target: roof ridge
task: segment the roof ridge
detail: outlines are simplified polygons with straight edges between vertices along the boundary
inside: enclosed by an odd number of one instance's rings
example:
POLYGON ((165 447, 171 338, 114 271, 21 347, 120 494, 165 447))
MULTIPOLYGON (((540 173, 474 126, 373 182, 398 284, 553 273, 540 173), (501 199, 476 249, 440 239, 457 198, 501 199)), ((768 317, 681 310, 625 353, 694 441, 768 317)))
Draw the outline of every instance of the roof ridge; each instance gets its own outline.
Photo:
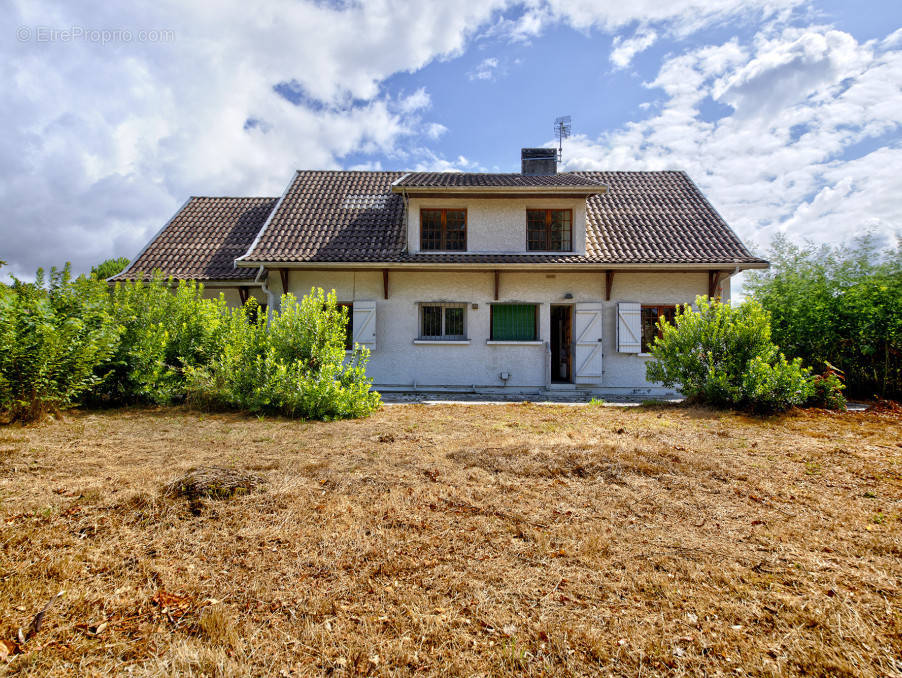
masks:
POLYGON ((274 200, 278 199, 278 196, 223 196, 201 195, 191 195, 188 200, 201 199, 234 200, 274 200))

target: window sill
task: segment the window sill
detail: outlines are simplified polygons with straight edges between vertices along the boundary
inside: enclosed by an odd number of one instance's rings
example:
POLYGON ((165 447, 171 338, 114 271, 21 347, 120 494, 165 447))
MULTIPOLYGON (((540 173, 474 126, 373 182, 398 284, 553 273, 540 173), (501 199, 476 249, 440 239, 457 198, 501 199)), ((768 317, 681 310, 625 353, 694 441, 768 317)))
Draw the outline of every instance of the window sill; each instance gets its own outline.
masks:
POLYGON ((505 345, 528 346, 544 346, 545 342, 534 340, 521 341, 513 340, 487 340, 486 345, 505 345))
POLYGON ((462 345, 468 345, 471 343, 469 339, 461 340, 436 340, 414 339, 412 344, 419 345, 453 345, 457 346, 462 345))

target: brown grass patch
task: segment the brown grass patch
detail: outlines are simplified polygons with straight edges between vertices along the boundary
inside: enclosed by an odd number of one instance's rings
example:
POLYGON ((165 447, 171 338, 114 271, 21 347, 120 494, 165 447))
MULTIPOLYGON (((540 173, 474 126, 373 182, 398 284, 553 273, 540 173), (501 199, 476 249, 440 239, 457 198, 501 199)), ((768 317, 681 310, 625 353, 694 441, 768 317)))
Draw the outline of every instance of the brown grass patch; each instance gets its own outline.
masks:
POLYGON ((326 423, 249 419, 229 414, 203 415, 178 409, 81 412, 36 426, 0 427, 0 640, 13 652, 0 667, 8 675, 410 675, 637 675, 894 675, 902 671, 902 417, 895 411, 844 414, 802 412, 765 420, 695 408, 404 405, 386 408, 367 420, 326 423), (218 467, 228 475, 265 481, 251 493, 229 493, 229 501, 171 496, 163 488, 198 467, 218 467), (16 636, 61 588, 68 592, 47 611, 39 632, 17 647, 16 636))

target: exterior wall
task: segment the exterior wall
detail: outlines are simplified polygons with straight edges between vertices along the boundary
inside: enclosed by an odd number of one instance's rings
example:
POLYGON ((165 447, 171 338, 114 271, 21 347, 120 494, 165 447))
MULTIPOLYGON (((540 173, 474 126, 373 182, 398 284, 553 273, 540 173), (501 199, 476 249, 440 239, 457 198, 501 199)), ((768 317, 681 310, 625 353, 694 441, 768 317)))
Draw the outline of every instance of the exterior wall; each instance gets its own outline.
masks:
MULTIPOLYGON (((238 291, 235 287, 209 287, 205 286, 203 292, 203 298, 208 299, 217 299, 222 292, 229 307, 240 307, 241 303, 238 291)), ((259 287, 252 287, 249 292, 249 296, 255 297, 259 303, 266 304, 266 296, 259 287)))
POLYGON ((526 209, 572 209, 572 245, 574 253, 585 255, 586 249, 585 229, 586 215, 586 200, 545 198, 528 200, 524 199, 410 198, 408 206, 408 240, 410 253, 420 252, 420 208, 467 208, 467 251, 489 253, 526 253, 526 209))
MULTIPOLYGON (((600 301, 603 305, 603 378, 590 390, 631 395, 663 395, 673 392, 645 382, 645 365, 649 356, 619 353, 616 346, 617 302, 626 301, 654 304, 692 303, 697 295, 707 293, 707 272, 664 273, 616 272, 610 302, 604 302, 605 273, 501 272, 498 302, 539 303, 539 344, 517 344, 489 345, 490 304, 494 302, 494 280, 492 272, 414 271, 390 271, 388 300, 383 299, 382 271, 312 271, 294 270, 289 273, 288 291, 303 297, 313 286, 335 289, 339 302, 376 301, 376 345, 367 370, 377 387, 487 389, 533 391, 547 386, 549 370, 550 305, 600 301), (422 302, 466 302, 466 328, 469 344, 459 345, 413 343, 420 333, 418 306, 422 302), (501 372, 511 373, 506 386, 499 376, 501 372)), ((281 283, 277 275, 270 275, 271 291, 281 294, 281 283)))

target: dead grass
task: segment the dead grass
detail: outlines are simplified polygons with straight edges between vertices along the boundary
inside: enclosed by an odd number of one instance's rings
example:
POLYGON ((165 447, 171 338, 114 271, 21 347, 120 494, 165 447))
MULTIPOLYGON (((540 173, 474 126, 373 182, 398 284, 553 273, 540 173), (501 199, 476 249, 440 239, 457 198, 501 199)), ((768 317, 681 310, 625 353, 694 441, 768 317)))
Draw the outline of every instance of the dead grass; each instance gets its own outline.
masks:
POLYGON ((892 411, 858 414, 806 412, 765 420, 690 408, 408 405, 386 408, 366 421, 303 423, 163 409, 74 413, 35 427, 0 427, 0 636, 16 651, 0 669, 7 675, 403 675, 417 673, 437 675, 898 675, 902 668, 902 415, 892 411), (198 466, 217 466, 265 479, 263 487, 224 500, 174 498, 165 486, 198 466), (67 593, 48 611, 38 634, 16 649, 16 633, 62 588, 67 593))

